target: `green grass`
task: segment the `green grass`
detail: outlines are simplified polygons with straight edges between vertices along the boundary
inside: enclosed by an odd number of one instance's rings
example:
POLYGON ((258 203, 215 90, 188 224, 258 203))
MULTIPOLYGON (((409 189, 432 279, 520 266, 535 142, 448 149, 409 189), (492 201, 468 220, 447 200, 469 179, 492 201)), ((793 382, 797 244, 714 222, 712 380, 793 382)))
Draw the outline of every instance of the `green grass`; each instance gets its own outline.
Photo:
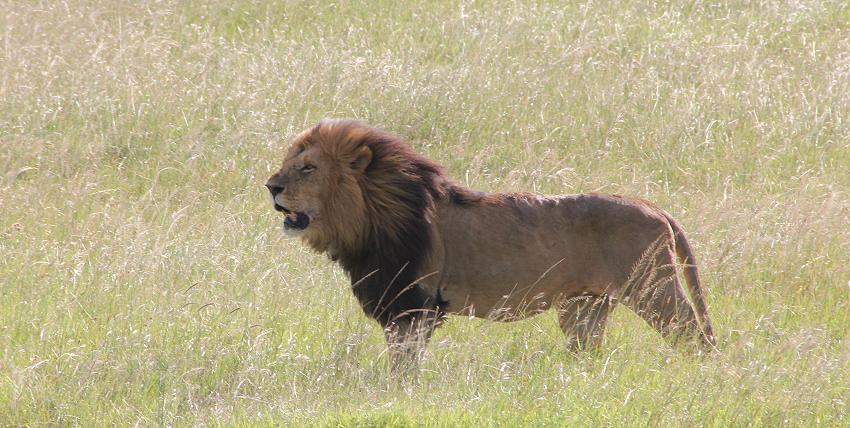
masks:
POLYGON ((0 426, 138 425, 513 426, 611 425, 702 426, 850 425, 850 7, 845 1, 617 2, 429 2, 408 6, 391 1, 326 3, 241 1, 237 2, 1 2, 0 28, 0 426), (721 352, 699 360, 673 349, 624 308, 616 311, 603 349, 597 355, 568 356, 553 313, 508 325, 456 317, 437 332, 417 382, 389 384, 381 332, 358 308, 343 272, 295 241, 284 240, 262 184, 282 159, 288 137, 324 117, 358 117, 407 137, 417 150, 442 163, 459 182, 484 190, 532 190, 546 193, 617 192, 654 200, 683 223, 697 252, 721 352))

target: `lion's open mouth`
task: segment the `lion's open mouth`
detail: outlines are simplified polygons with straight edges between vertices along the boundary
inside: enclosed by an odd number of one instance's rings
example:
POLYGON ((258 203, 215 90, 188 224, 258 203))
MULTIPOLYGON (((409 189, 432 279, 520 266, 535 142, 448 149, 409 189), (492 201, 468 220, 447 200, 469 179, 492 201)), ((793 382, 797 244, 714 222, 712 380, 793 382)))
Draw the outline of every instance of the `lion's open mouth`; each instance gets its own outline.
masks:
POLYGON ((301 213, 289 211, 287 209, 287 213, 284 220, 284 228, 288 230, 302 230, 306 229, 310 222, 310 219, 308 215, 301 213))
POLYGON ((285 214, 284 223, 284 231, 300 231, 306 229, 310 222, 310 217, 306 214, 294 211, 291 210, 279 204, 275 201, 273 201, 274 209, 285 214))

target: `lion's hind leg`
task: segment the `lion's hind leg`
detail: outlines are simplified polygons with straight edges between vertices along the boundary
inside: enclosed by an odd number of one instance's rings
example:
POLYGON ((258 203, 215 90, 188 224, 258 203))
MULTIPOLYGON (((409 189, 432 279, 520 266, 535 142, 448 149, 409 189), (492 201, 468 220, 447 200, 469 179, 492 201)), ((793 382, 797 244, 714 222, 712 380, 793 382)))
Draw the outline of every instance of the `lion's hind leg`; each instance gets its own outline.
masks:
POLYGON ((607 296, 580 296, 564 300, 557 305, 560 326, 566 337, 567 349, 572 352, 598 349, 601 345, 607 319, 615 303, 607 296))
POLYGON ((652 272, 647 274, 643 279, 627 288, 622 300, 627 306, 661 334, 674 345, 680 344, 683 340, 688 341, 700 340, 701 330, 693 307, 689 301, 676 275, 675 268, 671 260, 667 260, 663 257, 664 261, 651 266, 652 272))
MULTIPOLYGON (((700 339, 703 335, 695 311, 677 277, 672 241, 666 235, 662 235, 654 243, 650 244, 639 259, 632 267, 628 278, 618 296, 623 303, 660 333, 672 344, 679 345, 683 340, 692 341, 700 339)), ((704 341, 699 340, 698 344, 703 345, 704 341)))

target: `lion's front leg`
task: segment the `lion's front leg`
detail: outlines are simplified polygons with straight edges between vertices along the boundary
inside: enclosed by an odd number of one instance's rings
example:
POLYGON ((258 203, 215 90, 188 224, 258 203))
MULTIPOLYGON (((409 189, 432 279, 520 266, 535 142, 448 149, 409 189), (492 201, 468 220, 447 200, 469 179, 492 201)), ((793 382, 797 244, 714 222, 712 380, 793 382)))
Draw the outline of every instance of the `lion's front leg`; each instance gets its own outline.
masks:
POLYGON ((437 317, 427 314, 416 317, 412 316, 405 316, 397 318, 384 327, 384 334, 387 342, 390 364, 391 374, 406 377, 417 368, 424 355, 426 346, 438 323, 437 317))

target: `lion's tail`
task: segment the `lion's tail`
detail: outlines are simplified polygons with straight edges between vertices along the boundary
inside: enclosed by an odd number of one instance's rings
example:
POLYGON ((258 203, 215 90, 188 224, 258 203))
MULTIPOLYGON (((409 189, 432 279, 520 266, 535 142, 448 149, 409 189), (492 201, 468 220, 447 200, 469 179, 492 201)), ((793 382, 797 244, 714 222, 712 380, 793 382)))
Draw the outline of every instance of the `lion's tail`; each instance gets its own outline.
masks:
POLYGON ((702 339, 706 346, 710 349, 716 348, 716 341, 709 317, 707 305, 704 298, 695 258, 691 247, 682 227, 668 214, 662 211, 674 232, 676 252, 682 264, 685 278, 693 306, 702 328, 702 339))

